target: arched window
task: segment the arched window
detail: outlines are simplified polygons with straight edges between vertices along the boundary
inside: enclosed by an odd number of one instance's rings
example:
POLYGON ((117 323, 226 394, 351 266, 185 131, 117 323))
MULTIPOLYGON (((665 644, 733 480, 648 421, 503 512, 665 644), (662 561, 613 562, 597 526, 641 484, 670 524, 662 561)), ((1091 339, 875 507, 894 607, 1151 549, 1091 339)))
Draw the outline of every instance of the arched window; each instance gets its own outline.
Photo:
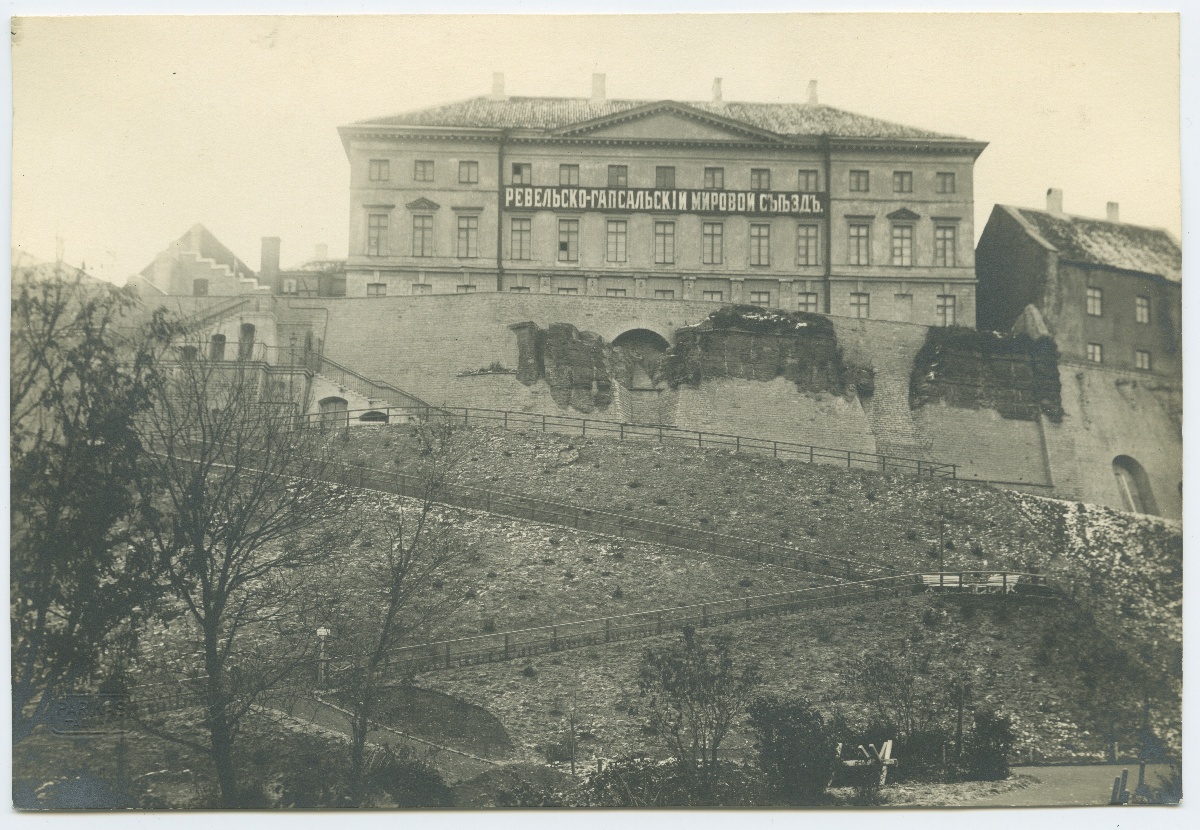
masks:
POLYGON ((194 361, 198 355, 198 350, 196 346, 192 345, 185 345, 180 348, 180 360, 187 362, 194 361))
POLYGON ((364 413, 360 415, 358 421, 366 423, 388 423, 388 413, 373 410, 364 413))
POLYGON ((1145 470, 1134 458, 1124 455, 1120 455, 1113 459, 1112 466, 1118 489, 1126 509, 1132 512, 1158 514, 1158 509, 1145 470))
POLYGON ((249 323, 242 323, 240 330, 240 334, 238 354, 238 360, 249 360, 253 357, 254 342, 256 330, 254 325, 249 323))
POLYGON ((219 361, 224 359, 225 352, 226 338, 224 334, 215 334, 211 336, 210 345, 210 360, 219 361))

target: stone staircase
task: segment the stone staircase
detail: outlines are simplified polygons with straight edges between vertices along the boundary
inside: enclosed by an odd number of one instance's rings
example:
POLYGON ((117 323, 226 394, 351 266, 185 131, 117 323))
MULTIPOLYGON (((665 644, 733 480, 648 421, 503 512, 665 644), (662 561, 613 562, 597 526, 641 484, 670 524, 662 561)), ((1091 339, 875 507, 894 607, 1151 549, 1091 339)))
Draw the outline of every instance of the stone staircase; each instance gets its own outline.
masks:
POLYGON ((932 440, 914 420, 909 403, 909 380, 912 369, 911 354, 904 349, 875 355, 874 394, 862 402, 876 440, 877 452, 884 455, 924 460, 931 460, 932 440))

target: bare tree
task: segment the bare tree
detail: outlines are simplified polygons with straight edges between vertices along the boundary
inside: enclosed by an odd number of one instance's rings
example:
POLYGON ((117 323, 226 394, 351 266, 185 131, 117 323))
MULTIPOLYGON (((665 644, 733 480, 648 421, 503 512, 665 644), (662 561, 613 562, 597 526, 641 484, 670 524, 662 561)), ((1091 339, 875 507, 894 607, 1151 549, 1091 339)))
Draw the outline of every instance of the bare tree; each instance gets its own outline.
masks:
POLYGON ((324 482, 326 452, 316 431, 300 430, 293 403, 270 401, 266 393, 267 376, 260 363, 203 359, 185 351, 142 423, 142 439, 146 450, 142 472, 156 494, 156 511, 145 539, 164 569, 166 589, 192 627, 198 643, 197 694, 203 705, 206 739, 203 743, 181 734, 166 735, 207 754, 215 768, 222 806, 236 806, 238 798, 234 748, 244 717, 280 683, 308 663, 312 639, 308 631, 296 624, 304 597, 291 573, 308 565, 331 543, 339 509, 348 499, 344 489, 324 482))
POLYGON ((133 422, 149 406, 158 375, 158 360, 173 331, 160 314, 138 322, 135 293, 93 280, 61 265, 12 271, 10 378, 10 592, 13 739, 20 740, 41 721, 55 697, 84 681, 97 670, 103 646, 117 630, 150 604, 154 564, 127 547, 143 501, 134 483, 139 444, 133 422))
POLYGON ((437 505, 448 475, 462 456, 462 442, 450 424, 417 426, 415 437, 421 445, 420 463, 406 474, 408 498, 360 499, 355 522, 359 531, 358 546, 350 563, 330 562, 319 574, 327 621, 335 636, 333 683, 338 687, 339 699, 351 710, 349 792, 353 806, 369 806, 367 738, 396 649, 418 633, 428 636, 432 625, 453 611, 460 601, 453 592, 430 590, 436 579, 445 581, 456 576, 466 557, 466 545, 456 531, 451 513, 437 505))
POLYGON ((689 626, 683 629, 683 643, 647 649, 639 668, 639 689, 648 706, 652 726, 665 746, 691 770, 711 771, 716 766, 719 747, 729 729, 744 710, 754 689, 761 681, 757 665, 749 663, 739 667, 733 657, 731 642, 726 635, 700 636, 689 626))

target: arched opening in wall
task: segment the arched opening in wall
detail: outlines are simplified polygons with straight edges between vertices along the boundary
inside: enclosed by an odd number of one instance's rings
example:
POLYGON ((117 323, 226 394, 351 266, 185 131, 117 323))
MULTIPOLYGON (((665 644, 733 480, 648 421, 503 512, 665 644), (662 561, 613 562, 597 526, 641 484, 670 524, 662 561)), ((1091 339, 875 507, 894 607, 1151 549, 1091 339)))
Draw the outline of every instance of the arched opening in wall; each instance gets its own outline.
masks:
POLYGON ((180 347, 179 351, 180 359, 185 362, 190 362, 196 360, 198 356, 198 350, 196 346, 192 345, 185 345, 180 347))
POLYGON ((253 354, 256 329, 254 325, 249 323, 243 323, 240 328, 240 335, 238 353, 238 360, 248 360, 252 358, 253 354))
POLYGON ((207 296, 209 289, 209 281, 204 278, 197 278, 193 280, 193 296, 207 296))
POLYGON ((358 417, 358 421, 365 423, 388 423, 389 418, 387 413, 373 410, 364 413, 358 417))
POLYGON ((210 352, 209 356, 211 360, 219 361, 224 359, 225 352, 226 338, 224 334, 212 334, 210 341, 210 352))
POLYGON ((639 328, 623 332, 612 341, 612 346, 621 350, 630 360, 632 372, 630 379, 631 389, 649 389, 655 386, 653 379, 657 376, 658 369, 664 354, 669 347, 668 341, 657 333, 648 329, 639 328))
POLYGON ((328 397, 318 401, 321 429, 326 429, 343 427, 349 425, 348 403, 345 399, 338 397, 328 397))
POLYGON ((1151 489, 1148 477, 1142 465, 1130 456, 1120 455, 1113 459, 1112 466, 1118 489, 1124 502, 1126 509, 1132 512, 1158 514, 1158 508, 1151 489))

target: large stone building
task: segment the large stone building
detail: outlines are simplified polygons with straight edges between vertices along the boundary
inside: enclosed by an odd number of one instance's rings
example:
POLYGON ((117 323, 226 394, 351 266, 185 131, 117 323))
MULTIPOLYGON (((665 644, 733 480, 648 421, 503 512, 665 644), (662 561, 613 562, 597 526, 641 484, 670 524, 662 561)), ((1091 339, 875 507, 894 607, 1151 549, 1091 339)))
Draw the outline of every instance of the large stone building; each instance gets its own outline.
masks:
POLYGON ((605 96, 604 75, 596 75, 590 99, 508 97, 497 75, 492 95, 344 126, 340 131, 351 166, 348 297, 501 291, 745 303, 847 316, 940 325, 976 323, 973 245, 973 165, 985 143, 915 129, 818 104, 814 82, 804 105, 725 102, 717 78, 711 102, 612 100, 605 96))

